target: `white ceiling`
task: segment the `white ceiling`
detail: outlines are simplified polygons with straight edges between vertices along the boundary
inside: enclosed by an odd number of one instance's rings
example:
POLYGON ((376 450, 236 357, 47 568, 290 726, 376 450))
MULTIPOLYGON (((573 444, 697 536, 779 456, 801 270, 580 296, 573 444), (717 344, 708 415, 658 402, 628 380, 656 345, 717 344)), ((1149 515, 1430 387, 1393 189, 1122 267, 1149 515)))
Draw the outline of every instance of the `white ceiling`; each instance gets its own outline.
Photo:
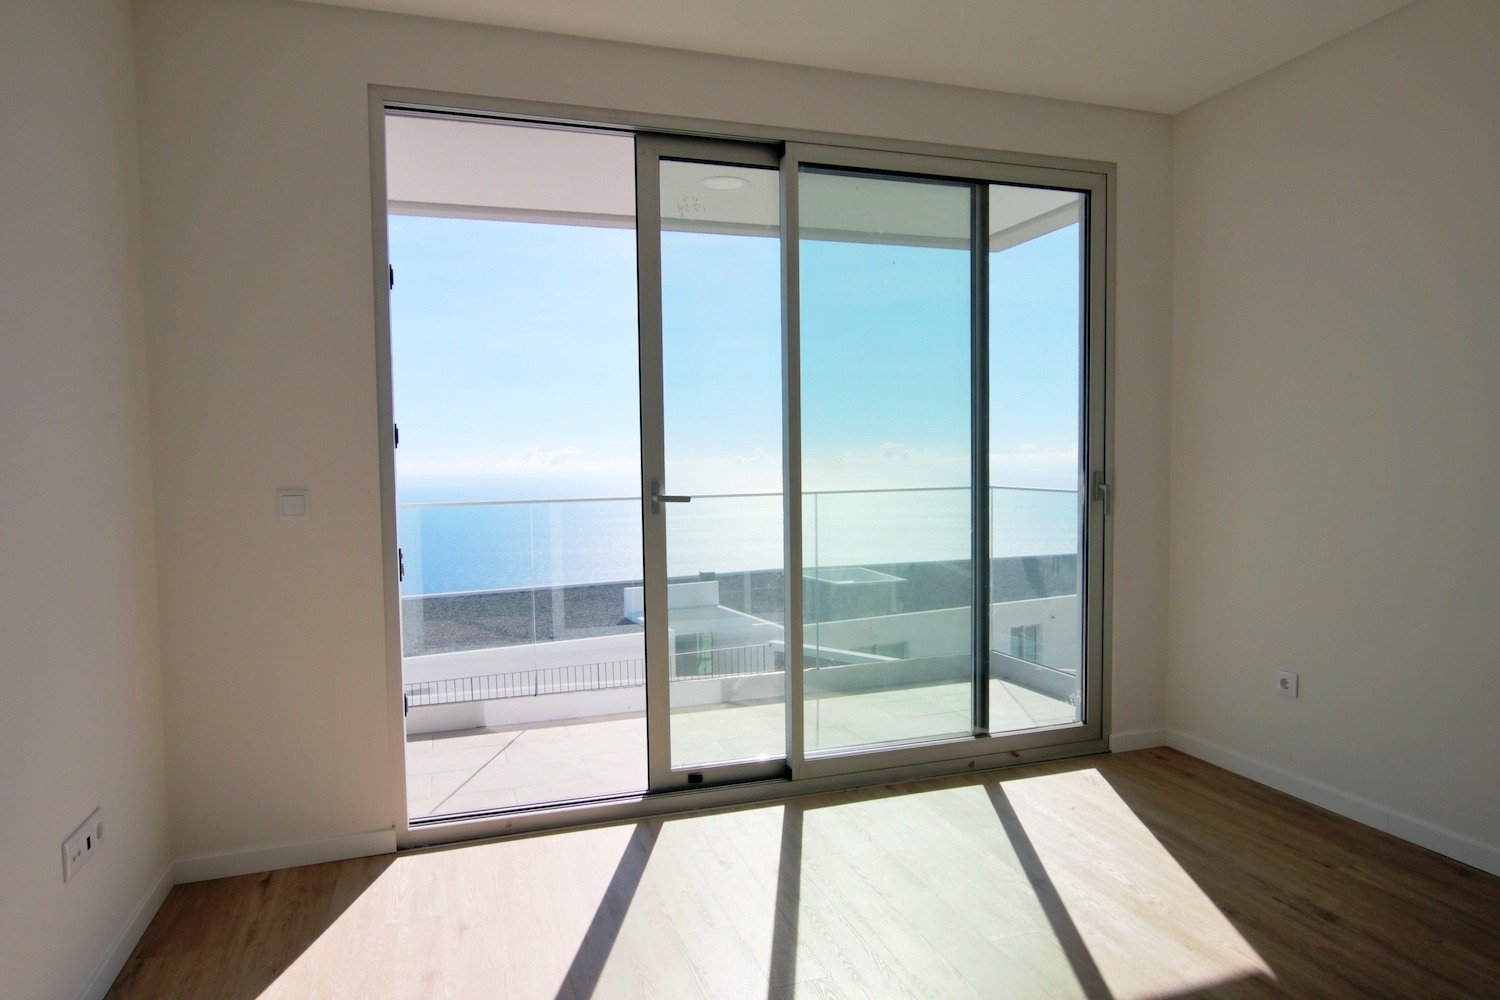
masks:
POLYGON ((422 15, 967 86, 1174 114, 1407 4, 1411 0, 311 0, 336 5, 422 15))
MULTIPOLYGON (((629 135, 393 114, 386 124, 387 196, 393 213, 615 227, 635 225, 635 143, 629 135)), ((802 229, 816 238, 965 246, 969 239, 969 197, 966 189, 933 183, 827 175, 813 171, 802 178, 802 229)), ((777 170, 696 162, 664 161, 659 188, 664 229, 773 234, 779 226, 779 176, 777 170), (704 181, 729 176, 742 183, 734 190, 716 190, 704 181)), ((990 249, 1000 250, 1076 222, 1081 199, 1073 192, 993 185, 990 197, 990 249)))

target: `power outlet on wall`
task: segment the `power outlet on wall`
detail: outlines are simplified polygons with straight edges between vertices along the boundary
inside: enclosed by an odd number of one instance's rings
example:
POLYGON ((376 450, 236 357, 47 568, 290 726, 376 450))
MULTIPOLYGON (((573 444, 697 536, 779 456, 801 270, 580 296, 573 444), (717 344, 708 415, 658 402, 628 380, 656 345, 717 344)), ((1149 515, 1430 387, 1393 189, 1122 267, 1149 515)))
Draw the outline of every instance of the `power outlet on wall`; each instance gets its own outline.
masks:
POLYGON ((93 854, 100 848, 104 834, 104 826, 100 809, 96 808, 84 822, 63 842, 64 882, 70 881, 93 854))
POLYGON ((1276 675, 1276 692, 1284 697, 1295 698, 1299 697, 1299 675, 1293 671, 1277 670, 1276 675))

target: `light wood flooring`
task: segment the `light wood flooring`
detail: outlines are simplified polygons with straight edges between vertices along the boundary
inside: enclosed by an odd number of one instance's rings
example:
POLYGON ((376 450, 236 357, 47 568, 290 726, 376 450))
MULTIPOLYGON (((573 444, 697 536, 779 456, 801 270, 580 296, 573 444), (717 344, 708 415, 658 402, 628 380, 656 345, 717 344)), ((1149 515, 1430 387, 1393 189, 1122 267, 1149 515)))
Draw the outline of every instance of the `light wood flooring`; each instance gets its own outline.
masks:
POLYGON ((116 981, 110 997, 584 998, 1087 997, 1500 997, 1500 880, 1165 748, 812 796, 775 803, 431 851, 313 866, 175 887, 116 981))

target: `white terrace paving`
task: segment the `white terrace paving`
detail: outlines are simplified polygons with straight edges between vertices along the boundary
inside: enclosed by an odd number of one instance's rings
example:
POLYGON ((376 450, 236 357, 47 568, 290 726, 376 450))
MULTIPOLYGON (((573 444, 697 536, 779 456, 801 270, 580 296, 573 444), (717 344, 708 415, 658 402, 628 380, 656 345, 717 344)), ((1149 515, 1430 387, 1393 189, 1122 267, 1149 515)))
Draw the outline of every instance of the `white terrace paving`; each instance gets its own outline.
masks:
MULTIPOLYGON (((407 741, 408 804, 411 817, 471 812, 637 791, 645 789, 645 717, 631 715, 414 736, 407 741)), ((970 685, 953 683, 910 688, 809 697, 805 709, 810 750, 968 732, 970 685)), ((782 754, 784 707, 777 701, 686 710, 673 713, 674 764, 681 766, 782 754)), ((1072 722, 1074 706, 998 680, 991 682, 991 729, 997 733, 1072 722)))

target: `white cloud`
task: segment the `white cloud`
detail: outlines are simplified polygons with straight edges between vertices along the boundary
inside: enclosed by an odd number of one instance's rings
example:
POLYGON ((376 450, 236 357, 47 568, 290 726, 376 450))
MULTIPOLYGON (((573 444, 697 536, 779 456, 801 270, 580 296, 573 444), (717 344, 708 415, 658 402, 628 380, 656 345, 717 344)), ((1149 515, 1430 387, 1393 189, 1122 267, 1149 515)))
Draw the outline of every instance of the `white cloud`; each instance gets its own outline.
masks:
POLYGON ((1008 453, 991 453, 990 457, 992 468, 1075 468, 1078 460, 1078 452, 1076 448, 1062 449, 1045 449, 1031 444, 1022 444, 1017 451, 1008 453))
POLYGON ((758 448, 748 454, 742 454, 733 456, 730 461, 736 464, 753 464, 757 465, 780 464, 780 455, 758 448))
POLYGON ((591 474, 628 472, 638 475, 639 463, 629 459, 586 458, 576 447, 546 450, 530 449, 521 456, 453 461, 397 461, 398 474, 413 476, 479 476, 488 477, 550 475, 562 472, 591 474))
POLYGON ((563 448, 547 451, 536 449, 527 449, 525 459, 527 463, 548 466, 555 466, 576 459, 580 454, 580 450, 575 445, 563 448))
POLYGON ((919 456, 918 450, 897 442, 884 442, 875 449, 868 457, 878 461, 901 460, 911 460, 919 456))

